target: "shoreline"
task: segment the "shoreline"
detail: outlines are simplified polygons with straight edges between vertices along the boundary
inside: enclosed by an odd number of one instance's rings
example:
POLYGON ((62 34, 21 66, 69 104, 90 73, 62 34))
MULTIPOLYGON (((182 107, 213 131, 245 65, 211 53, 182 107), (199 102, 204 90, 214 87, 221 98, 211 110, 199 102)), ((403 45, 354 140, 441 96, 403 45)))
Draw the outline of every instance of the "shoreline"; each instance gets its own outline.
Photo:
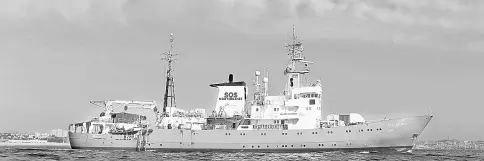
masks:
POLYGON ((69 143, 60 143, 52 142, 34 143, 19 143, 5 142, 1 142, 0 145, 0 147, 47 147, 52 148, 50 147, 63 148, 71 148, 69 143))

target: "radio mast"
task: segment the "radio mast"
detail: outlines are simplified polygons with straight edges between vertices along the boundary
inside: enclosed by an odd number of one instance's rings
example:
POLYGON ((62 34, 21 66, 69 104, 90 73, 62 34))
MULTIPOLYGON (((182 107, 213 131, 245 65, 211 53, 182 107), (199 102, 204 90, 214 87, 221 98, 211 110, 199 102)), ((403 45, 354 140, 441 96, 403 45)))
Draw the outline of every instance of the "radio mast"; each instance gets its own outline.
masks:
POLYGON ((172 73, 173 72, 172 65, 177 59, 173 57, 179 55, 172 52, 173 48, 173 41, 174 43, 173 33, 171 33, 170 36, 170 47, 168 51, 162 54, 162 56, 161 60, 164 60, 169 63, 167 63, 168 67, 166 71, 166 84, 164 97, 163 112, 165 115, 166 113, 166 108, 169 107, 176 107, 175 94, 175 88, 174 81, 172 73))

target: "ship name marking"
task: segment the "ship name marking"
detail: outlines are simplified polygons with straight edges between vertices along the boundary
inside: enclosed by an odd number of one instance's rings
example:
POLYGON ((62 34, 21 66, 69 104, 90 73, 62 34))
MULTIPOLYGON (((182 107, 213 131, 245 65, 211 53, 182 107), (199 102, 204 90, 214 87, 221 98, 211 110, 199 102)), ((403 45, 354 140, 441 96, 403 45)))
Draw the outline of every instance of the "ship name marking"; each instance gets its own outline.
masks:
POLYGON ((387 125, 390 127, 396 127, 394 128, 399 127, 406 125, 407 124, 402 122, 398 122, 396 123, 391 123, 387 125))
POLYGON ((238 97, 238 96, 237 92, 225 92, 224 95, 224 97, 220 97, 219 100, 242 100, 242 97, 238 97))

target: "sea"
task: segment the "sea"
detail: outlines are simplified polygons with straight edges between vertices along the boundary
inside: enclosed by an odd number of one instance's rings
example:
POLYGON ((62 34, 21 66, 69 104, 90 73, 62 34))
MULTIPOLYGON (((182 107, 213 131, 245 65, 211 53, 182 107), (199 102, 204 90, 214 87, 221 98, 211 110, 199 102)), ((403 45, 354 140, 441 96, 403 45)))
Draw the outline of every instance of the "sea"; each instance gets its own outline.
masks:
POLYGON ((193 160, 201 160, 240 161, 246 160, 251 161, 289 160, 387 160, 391 161, 396 160, 400 161, 405 160, 413 161, 418 160, 426 161, 437 160, 477 160, 484 161, 484 150, 426 150, 414 149, 412 154, 392 153, 379 153, 353 152, 342 152, 338 151, 328 152, 296 153, 260 153, 240 152, 242 153, 212 152, 169 153, 145 151, 141 152, 117 150, 76 150, 68 148, 39 148, 17 147, 0 147, 0 160, 24 161, 45 160, 70 160, 89 161, 134 160, 139 161, 150 160, 172 160, 176 161, 193 160))

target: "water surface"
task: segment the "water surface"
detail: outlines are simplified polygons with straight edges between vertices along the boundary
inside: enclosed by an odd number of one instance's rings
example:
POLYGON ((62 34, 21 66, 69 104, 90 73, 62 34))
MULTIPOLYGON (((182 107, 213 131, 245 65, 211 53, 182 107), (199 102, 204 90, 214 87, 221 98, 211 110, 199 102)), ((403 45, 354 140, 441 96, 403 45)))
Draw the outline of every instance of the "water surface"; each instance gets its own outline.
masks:
POLYGON ((186 160, 258 160, 334 160, 418 160, 426 161, 431 160, 484 160, 484 151, 480 150, 414 150, 412 154, 388 153, 371 153, 349 152, 324 152, 302 153, 251 153, 247 152, 239 153, 223 153, 209 152, 203 153, 199 152, 187 153, 178 153, 146 152, 140 152, 116 150, 75 150, 67 148, 38 148, 16 147, 0 147, 0 160, 24 160, 28 161, 39 160, 81 160, 85 161, 104 160, 186 160))

